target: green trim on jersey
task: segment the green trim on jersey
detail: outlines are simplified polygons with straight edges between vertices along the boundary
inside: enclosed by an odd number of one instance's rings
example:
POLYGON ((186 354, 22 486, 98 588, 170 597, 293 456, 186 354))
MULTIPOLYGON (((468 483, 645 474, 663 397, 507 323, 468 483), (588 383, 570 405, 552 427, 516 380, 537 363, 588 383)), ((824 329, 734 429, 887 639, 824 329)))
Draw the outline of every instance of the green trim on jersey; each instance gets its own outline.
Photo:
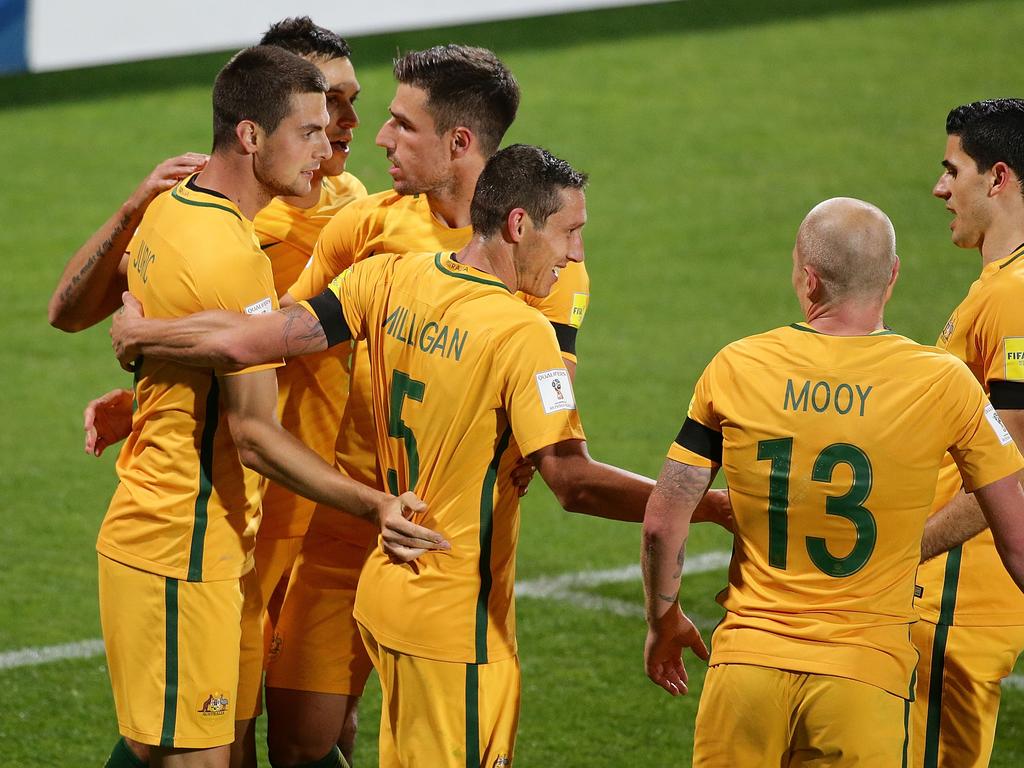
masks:
MULTIPOLYGON (((789 326, 790 328, 804 332, 820 335, 835 336, 835 334, 825 334, 811 327, 799 324, 800 323, 791 323, 789 326)), ((894 335, 901 335, 896 332, 888 329, 883 329, 881 330, 872 332, 868 334, 856 334, 855 337, 894 335)))
POLYGON ((908 768, 909 764, 909 743, 910 723, 911 701, 905 699, 904 726, 904 738, 902 754, 902 761, 901 768, 908 768))
POLYGON ((507 427, 496 443, 494 454, 483 480, 481 491, 479 540, 480 546, 479 566, 480 584, 476 609, 476 628, 475 633, 476 663, 482 664, 488 662, 487 636, 488 622, 488 605, 493 579, 491 571, 491 557, 493 530, 494 489, 501 457, 508 447, 512 433, 511 427, 507 427))
POLYGON ((435 253, 435 265, 440 271, 449 276, 483 284, 497 286, 511 293, 509 287, 499 280, 492 280, 479 277, 472 275, 455 272, 446 268, 441 262, 442 252, 435 253))
POLYGON ((176 726, 176 713, 178 682, 178 579, 165 578, 165 659, 164 708, 160 742, 161 747, 174 747, 174 738, 176 726))
POLYGON ((194 507, 194 518, 188 568, 187 581, 192 582, 202 581, 205 538, 208 522, 208 506, 213 484, 213 466, 214 442, 219 420, 219 384, 215 374, 211 374, 211 385, 207 396, 203 429, 201 439, 199 461, 199 487, 194 507))
POLYGON ((1004 263, 1000 265, 999 269, 1002 269, 1008 266, 1021 257, 1024 253, 1024 248, 1018 248, 1018 252, 1010 256, 1004 263))
POLYGON ((466 664, 465 703, 466 730, 465 739, 466 768, 480 768, 479 709, 478 693, 479 685, 479 670, 477 664, 466 664))
POLYGON ((199 207, 205 207, 218 209, 229 213, 241 221, 242 217, 234 210, 229 207, 215 203, 190 200, 179 195, 177 191, 177 186, 172 190, 171 194, 174 199, 184 204, 199 207))
POLYGON ((963 546, 961 545, 950 550, 947 556, 938 622, 936 626, 932 650, 925 738, 925 749, 923 759, 923 768, 937 768, 941 720, 942 694, 944 679, 944 658, 949 629, 954 617, 957 591, 963 546))

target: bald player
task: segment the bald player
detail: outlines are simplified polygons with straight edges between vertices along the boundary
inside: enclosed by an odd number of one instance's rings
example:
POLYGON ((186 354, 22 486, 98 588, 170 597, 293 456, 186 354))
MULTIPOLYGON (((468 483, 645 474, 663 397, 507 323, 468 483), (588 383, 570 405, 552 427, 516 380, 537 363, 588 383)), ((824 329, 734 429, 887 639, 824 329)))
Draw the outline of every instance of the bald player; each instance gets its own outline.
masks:
POLYGON ((881 210, 860 201, 839 197, 816 206, 799 226, 791 276, 805 321, 733 342, 716 355, 700 377, 682 429, 671 447, 645 514, 642 553, 648 627, 644 661, 649 678, 675 696, 688 690, 680 650, 686 646, 706 660, 706 645, 677 602, 690 516, 720 466, 725 470, 732 499, 736 537, 727 589, 719 598, 727 613, 717 629, 696 723, 693 765, 737 767, 771 765, 906 766, 910 746, 909 717, 917 655, 910 641, 915 573, 920 558, 922 536, 940 466, 947 451, 955 458, 967 489, 974 492, 995 535, 1000 554, 1019 587, 1024 584, 1024 496, 1016 477, 1024 462, 971 372, 957 358, 885 330, 882 313, 898 274, 893 227, 881 210))

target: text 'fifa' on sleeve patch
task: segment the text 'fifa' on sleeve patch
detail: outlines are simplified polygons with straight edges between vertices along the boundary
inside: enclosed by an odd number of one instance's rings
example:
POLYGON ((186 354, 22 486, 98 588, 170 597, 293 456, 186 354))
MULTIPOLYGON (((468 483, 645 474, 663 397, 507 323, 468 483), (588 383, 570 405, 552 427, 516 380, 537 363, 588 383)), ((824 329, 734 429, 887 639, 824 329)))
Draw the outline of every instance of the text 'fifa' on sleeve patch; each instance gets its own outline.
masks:
POLYGON ((589 302, 589 294, 577 292, 573 294, 573 301, 570 313, 569 324, 576 328, 580 328, 587 310, 589 302))
POLYGON ((985 416, 1000 442, 1004 446, 1011 442, 1012 438, 995 409, 991 404, 986 404, 984 411, 985 416))
POLYGON ((246 307, 244 312, 248 315, 253 315, 266 314, 273 311, 273 304, 271 298, 267 297, 246 307))
POLYGON ((1005 380, 1013 381, 1024 381, 1024 337, 1005 337, 1004 343, 1005 380))
POLYGON ((567 369, 554 369, 536 374, 536 381, 540 394, 545 414, 550 414, 558 411, 575 409, 575 402, 570 378, 567 369))

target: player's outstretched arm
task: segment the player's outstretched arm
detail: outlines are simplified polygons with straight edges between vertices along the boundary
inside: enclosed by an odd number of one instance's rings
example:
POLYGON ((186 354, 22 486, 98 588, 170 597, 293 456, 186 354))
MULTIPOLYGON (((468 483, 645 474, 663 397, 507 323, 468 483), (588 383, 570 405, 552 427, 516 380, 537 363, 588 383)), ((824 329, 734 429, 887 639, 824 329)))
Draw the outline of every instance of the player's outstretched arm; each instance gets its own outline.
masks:
POLYGON ((976 490, 975 494, 994 537, 996 548, 1005 567, 1019 588, 1024 592, 1024 492, 1015 473, 976 490))
MULTIPOLYGON (((568 511, 627 522, 642 522, 649 497, 655 484, 652 479, 593 459, 588 452, 586 442, 582 440, 566 440, 536 451, 529 458, 558 499, 562 507, 568 511)), ((712 522, 732 531, 732 512, 727 490, 710 491, 700 500, 692 516, 692 522, 712 522)))
POLYGON ((714 474, 713 469, 688 465, 667 459, 647 505, 643 526, 641 562, 645 594, 645 610, 648 628, 644 654, 645 671, 651 680, 673 695, 686 694, 688 678, 682 658, 682 648, 689 647, 700 659, 708 660, 707 649, 698 631, 679 606, 678 596, 685 558, 685 545, 693 512, 707 491, 714 474))
POLYGON ((620 468, 595 461, 589 454, 585 440, 566 440, 538 450, 529 457, 546 483, 554 493, 565 510, 604 518, 635 522, 643 521, 643 512, 654 484, 652 479, 620 468))
POLYGON ((123 440, 130 434, 132 423, 132 405, 134 397, 132 390, 120 389, 112 390, 89 402, 83 413, 83 426, 85 433, 85 452, 99 457, 106 448, 123 440))
POLYGON ((299 304, 269 313, 250 316, 225 310, 210 310, 175 319, 152 319, 143 317, 141 304, 128 292, 123 295, 124 307, 114 315, 110 333, 115 354, 124 367, 128 367, 139 356, 167 359, 184 364, 226 371, 237 371, 251 366, 323 350, 328 347, 327 337, 318 319, 299 304))
POLYGON ((202 169, 208 160, 207 154, 187 153, 162 162, 147 176, 124 204, 76 252, 67 263, 49 302, 48 317, 51 325, 63 331, 74 332, 91 327, 115 311, 120 304, 120 296, 127 286, 125 253, 136 228, 151 201, 159 194, 190 174, 202 169))
POLYGON ((263 370, 231 376, 221 376, 220 381, 225 397, 228 424, 242 463, 292 491, 318 502, 375 522, 380 526, 385 551, 394 561, 407 562, 430 550, 449 549, 449 544, 441 534, 410 522, 404 515, 425 510, 425 504, 412 493, 394 497, 353 480, 329 465, 318 455, 281 426, 275 416, 277 404, 277 381, 275 370, 263 370))

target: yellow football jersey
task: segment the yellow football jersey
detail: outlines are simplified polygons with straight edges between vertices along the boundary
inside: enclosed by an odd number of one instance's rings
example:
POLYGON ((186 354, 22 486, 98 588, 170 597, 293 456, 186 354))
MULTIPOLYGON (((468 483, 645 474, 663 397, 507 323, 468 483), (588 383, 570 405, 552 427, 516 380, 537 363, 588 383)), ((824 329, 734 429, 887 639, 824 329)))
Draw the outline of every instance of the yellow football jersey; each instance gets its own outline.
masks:
POLYGON ((698 381, 686 421, 668 457, 694 465, 722 464, 728 481, 737 530, 727 589, 718 598, 728 612, 714 634, 711 663, 744 663, 861 680, 908 699, 917 655, 909 639, 909 624, 916 619, 912 604, 923 527, 932 503, 939 466, 947 450, 952 453, 972 490, 1007 476, 1024 466, 1021 456, 968 369, 954 357, 888 332, 849 337, 822 335, 803 323, 737 341, 717 354, 698 381))
MULTIPOLYGON (((253 544, 265 480, 241 465, 221 405, 216 372, 156 359, 140 361, 136 373, 136 406, 131 433, 122 447, 116 467, 120 481, 100 530, 97 547, 100 554, 127 565, 172 578, 191 581, 210 581, 237 578, 251 568, 253 544)), ((129 248, 128 288, 142 303, 145 316, 159 318, 179 317, 215 307, 251 314, 273 311, 278 305, 269 263, 259 247, 251 222, 223 195, 197 186, 194 175, 156 198, 149 207, 129 248)), ((276 367, 280 363, 249 368, 241 373, 276 367)))
MULTIPOLYGON (((439 222, 432 213, 424 195, 403 196, 389 190, 369 196, 345 208, 325 226, 308 264, 289 291, 296 300, 309 299, 323 291, 332 280, 353 264, 376 254, 402 254, 416 252, 457 251, 469 243, 472 231, 470 227, 452 229, 439 222)), ((336 446, 335 461, 349 476, 368 484, 383 488, 376 462, 370 383, 370 364, 364 343, 355 343, 349 364, 351 376, 341 429, 336 446)), ((576 332, 581 325, 589 302, 589 278, 583 263, 570 263, 562 272, 550 295, 542 299, 515 294, 539 310, 553 325, 564 357, 575 360, 576 332)), ((310 523, 312 529, 336 536, 347 537, 349 520, 318 512, 310 523)))
MULTIPOLYGON (((953 311, 936 344, 963 360, 991 398, 996 409, 1004 408, 1002 386, 1024 386, 1024 245, 1005 258, 987 265, 960 305, 953 311)), ((1024 595, 1016 586, 999 559, 991 532, 986 530, 961 546, 922 565, 918 573, 917 606, 920 614, 932 622, 973 626, 1024 625, 1024 595)), ((951 456, 947 457, 940 474, 933 511, 940 509, 958 493, 961 487, 961 479, 951 456)), ((1023 404, 1017 403, 1009 407, 1020 408, 1023 404)))
MULTIPOLYGON (((278 370, 279 417, 283 426, 330 463, 334 461, 334 449, 347 397, 349 356, 347 348, 337 347, 321 353, 295 357, 278 370)), ((364 185, 350 173, 322 179, 320 198, 314 206, 303 209, 276 198, 255 217, 254 224, 262 249, 269 257, 278 296, 287 291, 309 261, 321 230, 340 209, 367 195, 364 185)), ((284 538, 304 535, 316 504, 270 481, 264 497, 260 536, 267 538, 284 538)))
POLYGON ((371 553, 360 578, 354 615, 381 644, 403 653, 446 661, 484 664, 516 653, 513 587, 519 522, 518 494, 510 479, 511 468, 519 457, 564 440, 583 438, 570 382, 550 323, 516 299, 500 281, 439 253, 379 256, 347 270, 325 292, 308 303, 331 338, 368 338, 372 368, 373 409, 380 467, 387 486, 394 493, 413 489, 430 507, 415 521, 443 533, 452 544, 450 552, 429 553, 408 566, 392 565, 377 547, 371 553))

